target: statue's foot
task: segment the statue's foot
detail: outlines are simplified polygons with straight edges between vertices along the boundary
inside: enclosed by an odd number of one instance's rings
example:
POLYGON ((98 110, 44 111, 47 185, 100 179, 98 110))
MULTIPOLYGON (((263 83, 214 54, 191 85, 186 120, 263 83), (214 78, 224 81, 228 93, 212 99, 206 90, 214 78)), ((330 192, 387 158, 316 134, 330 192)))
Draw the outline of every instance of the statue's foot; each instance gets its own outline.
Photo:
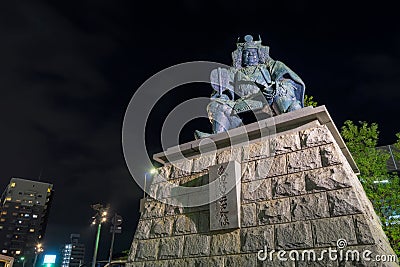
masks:
POLYGON ((211 134, 202 132, 197 130, 195 130, 194 135, 195 139, 199 139, 211 136, 211 134))

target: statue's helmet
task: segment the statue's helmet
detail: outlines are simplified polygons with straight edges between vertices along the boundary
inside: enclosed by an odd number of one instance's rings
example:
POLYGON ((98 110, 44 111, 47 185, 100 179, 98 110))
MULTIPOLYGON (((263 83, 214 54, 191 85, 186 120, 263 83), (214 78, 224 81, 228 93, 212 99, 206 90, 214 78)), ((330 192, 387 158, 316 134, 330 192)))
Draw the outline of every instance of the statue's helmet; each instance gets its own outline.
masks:
POLYGON ((250 49, 250 48, 257 49, 260 63, 265 63, 269 58, 269 47, 267 46, 263 46, 261 42, 261 38, 259 35, 259 40, 255 41, 251 35, 247 35, 243 38, 245 42, 241 43, 239 41, 239 37, 236 46, 237 44, 237 48, 236 50, 232 52, 233 67, 238 68, 242 67, 242 54, 243 50, 250 49))

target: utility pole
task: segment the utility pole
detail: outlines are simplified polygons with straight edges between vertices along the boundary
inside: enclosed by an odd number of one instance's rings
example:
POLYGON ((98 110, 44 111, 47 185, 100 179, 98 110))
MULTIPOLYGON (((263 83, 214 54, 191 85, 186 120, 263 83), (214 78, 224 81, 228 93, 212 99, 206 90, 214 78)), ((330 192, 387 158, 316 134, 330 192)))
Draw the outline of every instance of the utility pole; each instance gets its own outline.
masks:
POLYGON ((111 264, 112 258, 113 249, 115 236, 116 233, 121 233, 122 229, 122 227, 120 226, 122 223, 122 217, 116 213, 115 213, 113 218, 111 222, 112 222, 112 225, 110 229, 110 233, 112 233, 111 245, 110 247, 109 260, 109 264, 111 264))
POLYGON ((108 205, 105 209, 102 204, 95 204, 90 206, 92 207, 92 208, 98 212, 92 217, 93 221, 92 220, 92 225, 94 225, 98 224, 96 237, 92 262, 92 267, 96 266, 98 247, 100 238, 101 228, 102 223, 106 222, 108 213, 109 206, 108 205))

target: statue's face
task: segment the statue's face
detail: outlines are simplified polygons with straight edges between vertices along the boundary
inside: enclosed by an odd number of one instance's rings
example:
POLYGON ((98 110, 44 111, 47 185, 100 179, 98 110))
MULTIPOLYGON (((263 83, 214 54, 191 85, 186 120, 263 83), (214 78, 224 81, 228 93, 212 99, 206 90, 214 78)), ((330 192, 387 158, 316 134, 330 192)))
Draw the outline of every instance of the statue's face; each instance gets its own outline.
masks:
POLYGON ((256 48, 248 48, 242 51, 242 65, 245 66, 251 66, 256 65, 259 63, 259 59, 258 52, 256 48))

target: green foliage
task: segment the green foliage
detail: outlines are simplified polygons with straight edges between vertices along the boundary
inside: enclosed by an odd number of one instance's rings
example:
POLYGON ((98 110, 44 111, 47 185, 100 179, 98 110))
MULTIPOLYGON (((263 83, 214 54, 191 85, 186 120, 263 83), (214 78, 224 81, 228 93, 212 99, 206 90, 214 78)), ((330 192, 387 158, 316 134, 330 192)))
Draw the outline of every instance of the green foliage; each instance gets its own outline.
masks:
POLYGON ((309 106, 315 107, 319 104, 317 102, 313 100, 313 96, 304 95, 304 107, 309 106))
MULTIPOLYGON (((398 175, 388 173, 386 163, 390 156, 387 152, 376 149, 379 136, 378 125, 375 123, 369 124, 365 122, 361 122, 357 126, 351 121, 346 121, 341 129, 341 133, 360 171, 359 178, 369 199, 372 203, 377 214, 381 220, 383 229, 388 237, 392 247, 400 258, 400 220, 391 217, 395 215, 400 215, 400 181, 398 175), (376 182, 388 180, 388 183, 376 182)), ((400 134, 397 134, 398 140, 396 144, 400 147, 400 134)))

